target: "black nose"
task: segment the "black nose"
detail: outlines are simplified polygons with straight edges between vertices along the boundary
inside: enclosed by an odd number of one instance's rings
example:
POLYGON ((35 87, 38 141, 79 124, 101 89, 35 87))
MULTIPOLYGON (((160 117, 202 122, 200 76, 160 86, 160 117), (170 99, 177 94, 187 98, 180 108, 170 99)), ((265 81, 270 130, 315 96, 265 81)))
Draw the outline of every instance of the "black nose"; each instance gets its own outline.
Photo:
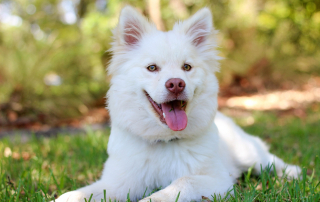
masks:
POLYGON ((182 79, 176 78, 172 78, 168 80, 165 84, 166 88, 171 92, 177 95, 183 91, 186 85, 184 81, 182 79))

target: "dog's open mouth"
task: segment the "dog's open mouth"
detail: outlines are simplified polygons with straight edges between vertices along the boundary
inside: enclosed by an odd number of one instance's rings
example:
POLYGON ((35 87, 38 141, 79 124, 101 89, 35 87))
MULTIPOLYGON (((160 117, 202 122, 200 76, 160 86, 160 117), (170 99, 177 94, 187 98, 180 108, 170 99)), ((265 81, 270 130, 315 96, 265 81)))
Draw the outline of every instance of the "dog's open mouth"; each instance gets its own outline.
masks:
POLYGON ((186 108, 187 102, 182 100, 175 100, 168 102, 159 104, 157 103, 146 93, 147 97, 154 109, 158 114, 160 118, 160 121, 168 125, 169 128, 174 131, 181 131, 185 129, 187 125, 188 120, 187 117, 185 110, 186 108))

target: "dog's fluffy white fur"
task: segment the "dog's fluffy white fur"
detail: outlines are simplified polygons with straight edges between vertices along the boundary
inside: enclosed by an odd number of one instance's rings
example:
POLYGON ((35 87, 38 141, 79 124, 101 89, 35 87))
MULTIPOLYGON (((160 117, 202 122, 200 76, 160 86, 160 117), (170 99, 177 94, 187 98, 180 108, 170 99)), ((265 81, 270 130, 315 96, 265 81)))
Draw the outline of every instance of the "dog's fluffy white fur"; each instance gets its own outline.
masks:
POLYGON ((113 56, 107 72, 112 76, 110 89, 108 93, 108 107, 111 118, 111 133, 108 145, 108 151, 109 157, 105 164, 101 179, 93 184, 77 190, 64 194, 55 201, 83 201, 93 193, 93 199, 99 201, 104 197, 103 190, 106 190, 107 198, 125 201, 129 192, 131 200, 144 202, 152 200, 153 202, 164 201, 174 201, 180 191, 179 201, 185 202, 193 200, 200 201, 202 196, 209 197, 214 194, 224 195, 233 185, 242 172, 247 171, 249 167, 254 166, 254 171, 259 174, 261 166, 263 168, 274 163, 278 175, 286 174, 291 177, 298 177, 300 170, 299 166, 288 165, 274 155, 268 152, 268 147, 259 138, 248 135, 230 119, 217 111, 217 105, 218 83, 214 73, 219 69, 218 57, 216 49, 215 31, 212 25, 212 17, 209 9, 204 8, 188 19, 184 21, 176 23, 171 31, 166 32, 158 31, 153 24, 131 7, 127 6, 121 12, 119 23, 113 32, 114 38, 111 49, 113 56), (180 78, 186 83, 182 98, 188 102, 185 111, 188 120, 186 129, 179 131, 173 131, 164 123, 160 121, 159 116, 148 99, 146 93, 157 103, 163 103, 168 102, 169 91, 165 86, 165 82, 172 78, 180 78), (147 187, 147 196, 153 189, 163 187, 163 189, 142 200, 143 195, 147 187), (147 70, 148 66, 156 63, 158 70, 153 72, 147 70), (189 71, 184 71, 181 67, 186 63, 193 68, 189 71))

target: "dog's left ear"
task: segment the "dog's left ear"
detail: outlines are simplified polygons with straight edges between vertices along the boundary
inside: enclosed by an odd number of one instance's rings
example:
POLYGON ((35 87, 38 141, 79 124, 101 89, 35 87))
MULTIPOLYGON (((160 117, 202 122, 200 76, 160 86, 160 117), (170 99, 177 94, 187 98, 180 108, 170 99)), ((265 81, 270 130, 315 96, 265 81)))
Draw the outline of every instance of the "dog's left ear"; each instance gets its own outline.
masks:
POLYGON ((206 44, 207 40, 210 36, 211 35, 213 30, 212 21, 212 16, 210 10, 207 8, 203 8, 196 13, 188 19, 182 22, 176 23, 174 26, 174 30, 179 28, 179 31, 183 31, 191 40, 194 45, 198 47, 203 45, 206 44))

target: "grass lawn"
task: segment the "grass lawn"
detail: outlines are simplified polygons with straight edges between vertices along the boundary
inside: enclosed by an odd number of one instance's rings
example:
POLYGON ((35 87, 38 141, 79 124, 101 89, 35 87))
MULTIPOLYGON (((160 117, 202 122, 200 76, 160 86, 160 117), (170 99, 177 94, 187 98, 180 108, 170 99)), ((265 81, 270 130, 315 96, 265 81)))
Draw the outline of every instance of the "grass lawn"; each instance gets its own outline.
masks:
MULTIPOLYGON (((1 139, 0 146, 0 201, 49 201, 67 191, 73 190, 93 182, 99 178, 104 162, 108 156, 106 152, 106 147, 110 130, 91 132, 89 129, 86 135, 68 135, 62 134, 52 138, 37 138, 33 137, 28 140, 23 140, 18 137, 1 139)), ((240 178, 232 191, 232 195, 227 201, 320 201, 320 159, 316 156, 320 154, 320 105, 314 105, 308 109, 306 117, 302 119, 291 116, 278 116, 277 112, 250 112, 245 116, 236 118, 237 122, 248 132, 262 137, 271 147, 271 151, 289 163, 297 164, 304 168, 302 180, 286 181, 264 171, 261 176, 252 176, 250 170, 240 178)), ((219 201, 219 197, 204 198, 203 201, 219 201)))

